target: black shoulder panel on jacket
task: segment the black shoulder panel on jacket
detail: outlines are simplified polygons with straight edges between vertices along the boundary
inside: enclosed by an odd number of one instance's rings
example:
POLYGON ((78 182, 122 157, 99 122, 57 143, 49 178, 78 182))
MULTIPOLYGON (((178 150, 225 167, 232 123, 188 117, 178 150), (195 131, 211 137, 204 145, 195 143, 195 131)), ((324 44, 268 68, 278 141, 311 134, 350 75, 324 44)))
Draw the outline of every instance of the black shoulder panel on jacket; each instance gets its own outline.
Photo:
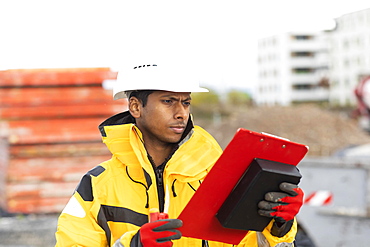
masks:
POLYGON ((82 178, 79 184, 76 189, 77 191, 83 199, 85 201, 93 201, 94 197, 93 196, 91 181, 91 176, 95 176, 96 177, 106 170, 101 166, 97 166, 85 174, 82 178))
POLYGON ((89 174, 85 174, 82 178, 78 186, 77 187, 77 191, 83 199, 85 201, 93 201, 93 197, 91 181, 91 177, 89 174))
POLYGON ((87 174, 90 174, 96 177, 100 175, 101 173, 105 171, 105 170, 106 169, 101 166, 96 166, 96 167, 90 170, 87 174))

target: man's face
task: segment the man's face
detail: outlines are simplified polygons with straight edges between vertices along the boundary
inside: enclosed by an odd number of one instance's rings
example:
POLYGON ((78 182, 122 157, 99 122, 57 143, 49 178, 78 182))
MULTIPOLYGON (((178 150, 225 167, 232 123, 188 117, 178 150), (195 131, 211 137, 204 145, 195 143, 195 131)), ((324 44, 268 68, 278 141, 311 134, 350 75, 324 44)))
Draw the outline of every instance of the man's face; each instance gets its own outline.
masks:
POLYGON ((136 123, 143 135, 145 143, 146 142, 156 143, 158 145, 166 145, 179 142, 189 119, 190 109, 190 102, 191 100, 190 93, 179 93, 164 91, 156 91, 148 96, 148 101, 145 107, 140 106, 140 117, 136 118, 136 123))

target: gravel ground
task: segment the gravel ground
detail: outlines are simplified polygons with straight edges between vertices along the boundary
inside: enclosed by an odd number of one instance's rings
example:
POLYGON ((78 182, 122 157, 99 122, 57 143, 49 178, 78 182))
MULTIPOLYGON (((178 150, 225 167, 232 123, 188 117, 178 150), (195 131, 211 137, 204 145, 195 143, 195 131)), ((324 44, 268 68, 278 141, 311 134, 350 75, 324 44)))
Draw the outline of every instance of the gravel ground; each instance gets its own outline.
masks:
POLYGON ((217 140, 224 149, 239 127, 258 132, 264 132, 290 139, 292 141, 304 144, 309 146, 309 156, 330 156, 336 153, 337 151, 347 147, 370 143, 370 135, 366 132, 360 129, 357 121, 349 117, 349 113, 341 111, 332 111, 313 105, 299 105, 290 107, 253 107, 241 109, 233 109, 228 117, 221 118, 212 123, 196 119, 196 123, 200 125, 211 133, 217 140))
POLYGON ((55 239, 54 235, 56 230, 57 222, 58 215, 36 215, 5 217, 0 217, 0 247, 47 247, 55 245, 55 239))

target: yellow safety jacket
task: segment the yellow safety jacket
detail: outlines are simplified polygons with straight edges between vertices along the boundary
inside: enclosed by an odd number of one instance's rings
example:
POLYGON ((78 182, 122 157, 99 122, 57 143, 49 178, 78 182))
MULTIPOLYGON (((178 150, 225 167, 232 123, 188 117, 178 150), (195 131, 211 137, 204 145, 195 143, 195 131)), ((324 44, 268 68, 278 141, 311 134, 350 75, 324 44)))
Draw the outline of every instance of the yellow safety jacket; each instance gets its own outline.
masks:
MULTIPOLYGON (((64 247, 73 246, 100 247, 113 246, 116 241, 122 246, 129 247, 131 239, 137 232, 143 224, 148 222, 149 208, 159 208, 158 194, 154 170, 148 158, 147 153, 142 142, 141 131, 133 124, 116 125, 104 126, 104 131, 103 141, 112 153, 112 158, 89 171, 81 180, 75 192, 59 217, 56 235, 57 242, 56 246, 64 247)), ((220 147, 211 135, 198 126, 194 126, 190 137, 184 140, 167 163, 163 173, 163 180, 165 191, 165 208, 168 209, 169 218, 177 218, 211 168, 222 152, 220 147)), ((296 232, 296 222, 286 235, 280 238, 271 235, 270 230, 272 226, 272 221, 263 232, 271 247, 280 242, 293 242, 296 232)), ((174 247, 202 246, 202 240, 183 237, 172 242, 174 247)), ((256 232, 249 231, 246 237, 238 246, 258 246, 256 232)), ((233 245, 209 241, 209 247, 229 246, 233 245)))

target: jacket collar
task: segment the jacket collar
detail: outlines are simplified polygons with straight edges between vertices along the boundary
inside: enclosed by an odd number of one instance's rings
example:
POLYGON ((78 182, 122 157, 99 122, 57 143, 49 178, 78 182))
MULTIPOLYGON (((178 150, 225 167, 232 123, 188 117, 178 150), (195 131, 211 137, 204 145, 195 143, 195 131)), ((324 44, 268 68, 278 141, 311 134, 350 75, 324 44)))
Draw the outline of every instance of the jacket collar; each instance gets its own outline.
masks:
MULTIPOLYGON (((191 126, 188 131, 188 135, 186 136, 178 143, 179 147, 167 164, 166 169, 166 174, 170 175, 179 180, 194 181, 204 177, 207 172, 217 159, 222 151, 215 140, 205 131, 196 125, 193 130, 193 125, 190 120, 187 128, 191 126)), ((125 165, 133 168, 137 166, 144 168, 147 172, 151 173, 153 169, 148 159, 146 151, 141 140, 142 138, 140 130, 132 122, 132 117, 127 111, 116 115, 108 119, 101 124, 99 128, 103 136, 103 141, 114 156, 125 165)))

